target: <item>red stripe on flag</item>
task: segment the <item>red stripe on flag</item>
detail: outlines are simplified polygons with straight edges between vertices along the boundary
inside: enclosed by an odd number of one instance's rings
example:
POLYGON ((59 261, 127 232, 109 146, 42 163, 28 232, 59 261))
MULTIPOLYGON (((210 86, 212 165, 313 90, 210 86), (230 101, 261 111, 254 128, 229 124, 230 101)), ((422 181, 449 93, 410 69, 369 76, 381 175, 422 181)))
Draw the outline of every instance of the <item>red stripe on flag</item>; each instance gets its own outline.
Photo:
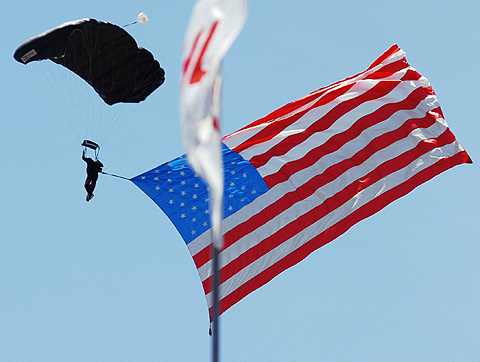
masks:
POLYGON ((383 54, 374 62, 373 62, 367 70, 371 69, 379 65, 390 57, 394 54, 402 50, 395 44, 391 46, 389 50, 388 50, 383 54))
POLYGON ((409 64, 407 62, 405 57, 402 59, 386 65, 380 69, 381 70, 375 72, 372 74, 366 76, 365 79, 382 79, 387 78, 405 68, 409 67, 409 64))

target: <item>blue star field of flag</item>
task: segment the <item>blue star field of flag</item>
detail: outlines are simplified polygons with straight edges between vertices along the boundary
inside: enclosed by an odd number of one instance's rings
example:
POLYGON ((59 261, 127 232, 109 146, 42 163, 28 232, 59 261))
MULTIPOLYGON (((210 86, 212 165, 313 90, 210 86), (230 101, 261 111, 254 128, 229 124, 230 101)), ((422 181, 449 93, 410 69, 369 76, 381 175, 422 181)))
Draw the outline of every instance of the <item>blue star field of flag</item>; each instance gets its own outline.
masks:
MULTIPOLYGON (((133 178, 131 180, 143 191, 161 208, 174 224, 187 244, 211 228, 208 190, 202 179, 196 175, 188 163, 186 156, 184 155, 133 178)), ((223 218, 225 218, 239 210, 250 203, 268 190, 268 186, 253 165, 238 154, 230 150, 227 146, 223 145, 224 183, 223 218)))

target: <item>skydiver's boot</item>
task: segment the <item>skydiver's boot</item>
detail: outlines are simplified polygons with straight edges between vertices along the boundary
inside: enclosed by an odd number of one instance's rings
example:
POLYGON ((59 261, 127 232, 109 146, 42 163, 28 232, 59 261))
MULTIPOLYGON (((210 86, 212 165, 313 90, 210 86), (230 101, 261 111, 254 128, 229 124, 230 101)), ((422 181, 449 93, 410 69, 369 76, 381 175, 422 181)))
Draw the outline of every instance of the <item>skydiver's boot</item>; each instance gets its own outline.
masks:
POLYGON ((86 201, 88 202, 89 201, 92 199, 94 195, 92 194, 88 194, 90 195, 87 195, 86 201))

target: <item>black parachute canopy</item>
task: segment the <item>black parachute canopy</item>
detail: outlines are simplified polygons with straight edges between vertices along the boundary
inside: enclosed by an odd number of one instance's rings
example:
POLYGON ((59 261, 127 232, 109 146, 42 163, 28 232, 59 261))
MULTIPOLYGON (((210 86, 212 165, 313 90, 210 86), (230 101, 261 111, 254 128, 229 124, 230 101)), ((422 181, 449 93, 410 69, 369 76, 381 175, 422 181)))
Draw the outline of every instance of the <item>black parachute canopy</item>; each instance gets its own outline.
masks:
POLYGON ((126 103, 137 103, 143 101, 164 82, 165 74, 159 63, 148 50, 138 46, 133 37, 120 27, 116 25, 91 19, 82 19, 62 24, 52 29, 46 31, 26 41, 15 50, 14 57, 17 61, 26 64, 33 61, 48 59, 69 69, 74 72, 90 84, 105 102, 110 105, 121 102, 126 103))

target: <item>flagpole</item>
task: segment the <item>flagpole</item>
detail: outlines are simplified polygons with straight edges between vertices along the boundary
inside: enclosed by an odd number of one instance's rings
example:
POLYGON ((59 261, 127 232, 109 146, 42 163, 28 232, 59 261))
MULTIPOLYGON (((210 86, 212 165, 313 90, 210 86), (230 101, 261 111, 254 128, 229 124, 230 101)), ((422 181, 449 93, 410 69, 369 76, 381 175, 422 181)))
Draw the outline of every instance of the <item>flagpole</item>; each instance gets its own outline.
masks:
POLYGON ((213 317, 213 349, 212 358, 213 362, 219 362, 219 305, 219 273, 220 275, 219 266, 219 251, 217 247, 215 242, 212 243, 213 263, 213 317))
POLYGON ((220 313, 219 300, 220 296, 219 289, 219 259, 223 241, 221 234, 221 226, 222 201, 224 190, 224 179, 221 140, 219 126, 220 122, 221 67, 222 60, 245 23, 248 6, 248 0, 196 0, 184 39, 182 58, 182 73, 180 85, 180 110, 184 145, 189 162, 194 170, 205 182, 212 191, 209 196, 211 200, 210 208, 212 225, 212 281, 213 297, 211 321, 212 329, 212 352, 213 362, 219 362, 219 317, 220 313))

